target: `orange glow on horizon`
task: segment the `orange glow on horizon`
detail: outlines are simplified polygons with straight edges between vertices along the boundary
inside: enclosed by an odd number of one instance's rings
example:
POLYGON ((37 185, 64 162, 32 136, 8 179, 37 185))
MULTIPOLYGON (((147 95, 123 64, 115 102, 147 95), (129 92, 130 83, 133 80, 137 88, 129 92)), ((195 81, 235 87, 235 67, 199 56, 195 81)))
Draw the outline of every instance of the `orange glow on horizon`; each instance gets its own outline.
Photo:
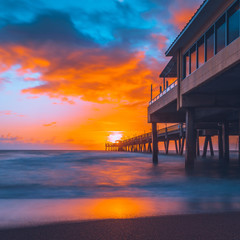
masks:
POLYGON ((12 134, 13 129, 7 120, 3 136, 11 134, 12 145, 17 144, 17 145, 26 144, 37 145, 53 149, 102 150, 106 141, 115 142, 121 139, 123 134, 129 137, 133 137, 133 134, 142 134, 145 130, 148 131, 146 108, 149 98, 149 90, 153 79, 157 79, 159 69, 151 69, 144 61, 144 52, 140 52, 130 53, 118 50, 111 54, 105 56, 105 52, 95 49, 71 52, 67 52, 59 50, 60 57, 53 54, 49 54, 51 46, 46 45, 39 49, 11 44, 6 44, 4 47, 0 47, 1 57, 5 67, 0 68, 0 72, 4 72, 18 63, 20 67, 16 70, 16 74, 22 77, 28 82, 32 82, 36 81, 36 86, 24 88, 19 92, 19 96, 23 99, 29 99, 33 106, 35 102, 40 101, 47 96, 50 108, 45 110, 51 112, 51 117, 47 115, 38 117, 28 112, 23 112, 20 108, 18 114, 27 116, 23 119, 18 121, 17 127, 12 134), (28 77, 28 72, 40 74, 38 79, 32 79, 28 77), (61 103, 63 104, 62 111, 60 115, 53 116, 54 110, 53 104, 60 114, 61 103), (72 64, 65 64, 65 61, 61 61, 62 56, 64 60, 67 57, 72 64), (129 121, 122 121, 127 114, 129 121), (66 114, 68 104, 68 108, 71 113, 66 114), (116 59, 115 55, 122 56, 116 59), (85 63, 79 66, 79 62, 85 63), (92 69, 96 69, 93 74, 92 69))

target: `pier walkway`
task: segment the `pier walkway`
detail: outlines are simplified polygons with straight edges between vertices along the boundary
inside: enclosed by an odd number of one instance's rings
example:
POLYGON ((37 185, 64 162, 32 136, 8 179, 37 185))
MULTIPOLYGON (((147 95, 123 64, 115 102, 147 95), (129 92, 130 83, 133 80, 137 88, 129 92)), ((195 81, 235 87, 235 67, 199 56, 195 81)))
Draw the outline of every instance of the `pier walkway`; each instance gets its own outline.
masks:
MULTIPOLYGON (((108 151, 118 151, 139 152, 147 152, 151 153, 152 151, 152 132, 150 132, 135 137, 114 143, 106 143, 105 146, 105 150, 108 151)), ((168 153, 169 147, 169 142, 174 140, 176 148, 176 153, 179 154, 183 154, 183 150, 185 138, 185 124, 177 124, 166 128, 164 128, 157 130, 157 134, 158 142, 164 142, 165 150, 166 154, 168 153)))
MULTIPOLYGON (((218 150, 219 154, 219 159, 223 159, 223 148, 222 129, 222 125, 211 124, 204 124, 199 124, 196 126, 197 130, 196 139, 196 152, 197 156, 200 156, 200 152, 202 153, 202 157, 206 157, 208 150, 213 157, 215 150, 218 150), (218 137, 218 149, 213 148, 213 139, 214 135, 218 137), (200 141, 200 137, 204 137, 204 142, 201 150, 200 141)), ((177 124, 164 128, 157 130, 157 142, 163 142, 164 147, 163 151, 167 154, 169 153, 169 146, 170 142, 174 143, 175 149, 175 153, 182 156, 185 150, 186 132, 186 125, 183 123, 180 124, 177 124)), ((144 153, 152 153, 153 147, 153 133, 149 132, 138 136, 114 143, 105 143, 105 150, 108 151, 137 152, 144 153)), ((232 136, 239 136, 238 130, 235 124, 229 125, 229 134, 232 136)))

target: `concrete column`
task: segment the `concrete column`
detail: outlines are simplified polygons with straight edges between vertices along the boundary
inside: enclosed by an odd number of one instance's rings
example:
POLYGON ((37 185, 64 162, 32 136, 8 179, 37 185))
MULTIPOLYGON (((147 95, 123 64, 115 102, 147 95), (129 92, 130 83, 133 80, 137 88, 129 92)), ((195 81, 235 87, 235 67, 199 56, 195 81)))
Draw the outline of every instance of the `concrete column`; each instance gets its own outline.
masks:
POLYGON ((158 145, 157 130, 157 123, 152 123, 152 160, 154 164, 157 164, 158 162, 158 145))
POLYGON ((224 159, 227 163, 229 160, 229 124, 227 121, 223 123, 222 126, 223 143, 223 149, 224 159))
POLYGON ((192 109, 187 109, 186 114, 186 144, 185 163, 185 168, 191 169, 189 168, 194 168, 194 163, 196 156, 196 132, 194 124, 194 110, 192 109))
POLYGON ((223 140, 222 129, 223 128, 219 129, 218 134, 218 144, 219 156, 219 160, 222 160, 223 158, 223 140))

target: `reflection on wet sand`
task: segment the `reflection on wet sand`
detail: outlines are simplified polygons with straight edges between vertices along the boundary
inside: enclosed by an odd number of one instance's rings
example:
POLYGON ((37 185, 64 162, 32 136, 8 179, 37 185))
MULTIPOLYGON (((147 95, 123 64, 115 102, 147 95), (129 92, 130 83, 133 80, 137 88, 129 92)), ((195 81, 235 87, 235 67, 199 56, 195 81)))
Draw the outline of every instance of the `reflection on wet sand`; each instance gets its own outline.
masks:
POLYGON ((31 224, 64 221, 82 220, 101 219, 114 219, 131 218, 172 214, 181 213, 185 208, 182 201, 173 201, 169 199, 151 198, 108 198, 104 199, 80 199, 58 200, 48 199, 50 200, 17 200, 18 205, 15 200, 0 200, 0 210, 1 214, 0 219, 0 226, 8 225, 11 221, 11 225, 31 224), (9 216, 9 209, 12 205, 12 214, 9 216))
POLYGON ((121 219, 153 216, 174 215, 181 214, 219 212, 233 211, 240 210, 240 203, 239 199, 233 199, 227 203, 218 199, 206 201, 207 200, 197 201, 187 201, 182 199, 160 198, 106 198, 104 199, 77 199, 55 200, 51 199, 47 200, 0 200, 0 227, 26 225, 34 225, 52 222, 72 221, 76 221, 100 219, 121 219), (9 214, 9 209, 11 209, 11 214, 9 214))

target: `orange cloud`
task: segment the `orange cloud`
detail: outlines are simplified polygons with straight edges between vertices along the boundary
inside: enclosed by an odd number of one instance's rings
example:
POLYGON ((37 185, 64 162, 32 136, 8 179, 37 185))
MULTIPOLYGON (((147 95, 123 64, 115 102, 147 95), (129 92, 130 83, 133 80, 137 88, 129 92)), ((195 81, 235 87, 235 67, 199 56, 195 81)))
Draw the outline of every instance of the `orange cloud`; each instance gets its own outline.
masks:
POLYGON ((196 11, 199 6, 199 4, 202 2, 199 0, 200 1, 195 1, 189 4, 189 2, 185 2, 184 0, 178 0, 175 5, 170 5, 170 9, 169 10, 171 15, 170 22, 171 23, 180 31, 184 28, 196 11))
MULTIPOLYGON (((73 50, 69 49, 62 49, 56 46, 47 45, 37 48, 33 48, 24 46, 8 45, 0 46, 0 52, 3 53, 0 61, 6 65, 5 70, 16 64, 21 65, 21 68, 17 70, 17 74, 24 77, 24 73, 40 73, 39 79, 29 79, 29 76, 24 80, 29 81, 36 82, 36 87, 21 90, 23 94, 30 94, 34 96, 46 95, 51 98, 56 98, 63 102, 74 104, 75 99, 80 99, 86 102, 90 102, 97 106, 93 108, 91 120, 83 124, 75 115, 76 122, 68 127, 59 126, 54 122, 47 123, 42 125, 46 131, 42 129, 28 128, 28 134, 24 132, 20 133, 29 138, 34 137, 37 133, 40 143, 44 142, 45 136, 60 136, 52 144, 59 144, 69 148, 76 149, 82 146, 81 149, 104 149, 104 143, 107 139, 109 131, 123 131, 123 136, 131 136, 137 133, 142 133, 144 129, 148 129, 146 110, 150 94, 150 86, 153 81, 159 81, 158 75, 160 70, 163 66, 153 59, 148 62, 144 52, 130 52, 115 48, 107 50, 97 49, 97 48, 73 50), (55 125, 54 132, 50 132, 50 127, 55 125), (126 116, 128 116, 129 121, 125 121, 126 116), (42 59, 42 61, 36 61, 36 59, 42 59), (71 141, 66 141, 66 139, 71 139, 71 141), (42 62, 49 63, 44 65, 42 62), (35 133, 31 135, 31 131, 35 133)), ((86 113, 79 110, 79 114, 83 115, 86 113)), ((62 120, 68 117, 65 115, 62 120)))
POLYGON ((72 104, 75 103, 69 98, 74 97, 78 97, 86 101, 104 103, 109 102, 114 103, 129 104, 135 102, 143 102, 143 96, 149 96, 149 87, 153 80, 158 78, 158 69, 155 69, 146 62, 144 52, 135 52, 131 53, 118 49, 113 49, 109 52, 98 49, 85 49, 69 51, 57 49, 52 46, 46 46, 39 49, 33 49, 21 46, 14 46, 10 45, 0 48, 0 53, 2 53, 2 62, 9 67, 15 64, 20 64, 21 68, 17 71, 19 75, 23 75, 31 70, 31 72, 39 72, 41 75, 41 79, 31 79, 31 81, 40 80, 42 84, 32 88, 22 90, 23 93, 29 93, 35 95, 42 94, 47 95, 52 98, 59 98, 63 101, 67 101, 72 104))
POLYGON ((167 47, 166 44, 167 40, 168 40, 166 36, 158 34, 151 34, 152 39, 156 41, 157 44, 156 44, 159 50, 162 50, 166 48, 167 47))
POLYGON ((19 136, 13 136, 9 133, 5 135, 1 135, 0 138, 0 142, 3 143, 10 143, 18 141, 21 141, 23 138, 19 136))
POLYGON ((4 110, 6 111, 0 111, 0 116, 5 116, 3 115, 8 116, 13 116, 24 117, 24 115, 13 112, 9 110, 4 110))
POLYGON ((44 127, 48 127, 53 126, 57 124, 57 122, 50 122, 52 123, 44 124, 43 125, 44 127))

